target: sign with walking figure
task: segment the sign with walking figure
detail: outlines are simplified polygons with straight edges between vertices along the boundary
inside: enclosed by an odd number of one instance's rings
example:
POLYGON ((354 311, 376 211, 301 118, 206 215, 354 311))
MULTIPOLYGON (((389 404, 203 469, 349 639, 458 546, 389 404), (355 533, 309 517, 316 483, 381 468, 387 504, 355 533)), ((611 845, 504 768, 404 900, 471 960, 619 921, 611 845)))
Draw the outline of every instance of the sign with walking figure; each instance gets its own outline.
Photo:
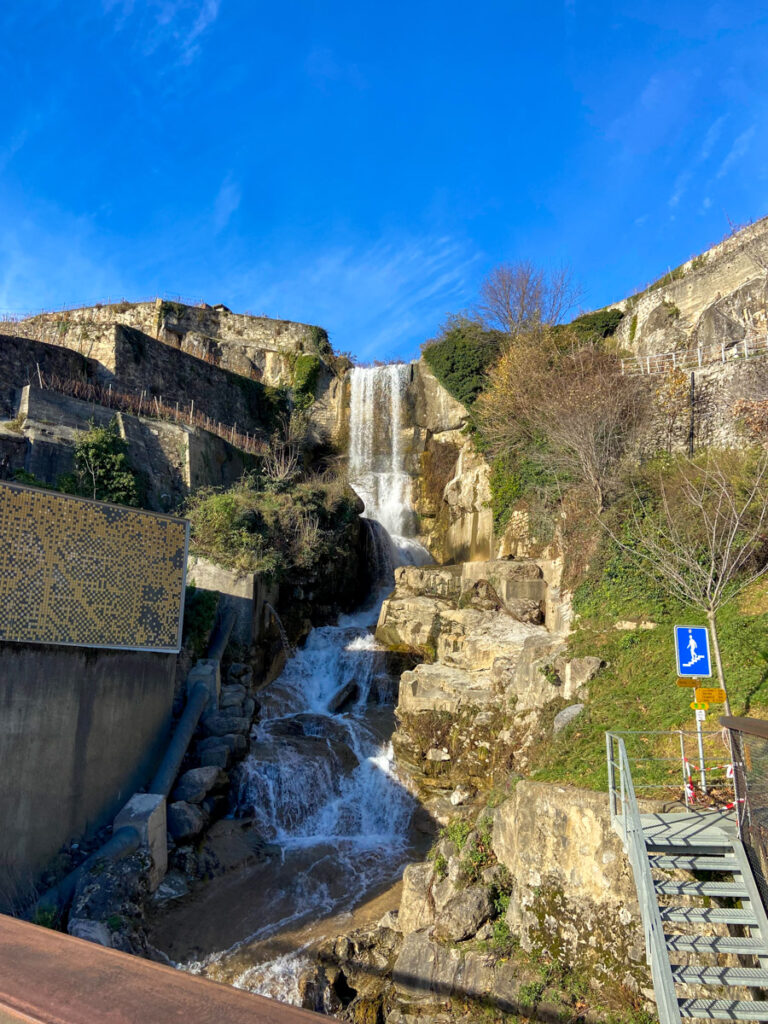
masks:
POLYGON ((674 630, 678 677, 711 677, 712 673, 707 628, 691 626, 675 626, 674 630))

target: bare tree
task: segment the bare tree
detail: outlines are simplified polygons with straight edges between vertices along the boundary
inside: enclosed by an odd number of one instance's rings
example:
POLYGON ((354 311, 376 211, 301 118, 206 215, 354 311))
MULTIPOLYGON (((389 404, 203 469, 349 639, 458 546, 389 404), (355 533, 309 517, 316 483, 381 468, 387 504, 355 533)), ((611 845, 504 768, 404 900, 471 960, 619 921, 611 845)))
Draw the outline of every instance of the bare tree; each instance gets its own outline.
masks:
POLYGON ((492 270, 481 285, 478 312, 486 325, 491 328, 500 330, 513 338, 526 331, 534 330, 539 327, 558 323, 579 301, 581 291, 574 281, 572 272, 566 267, 548 273, 529 261, 519 261, 511 264, 504 263, 492 270))
POLYGON ((300 411, 294 410, 290 416, 283 419, 277 431, 271 436, 268 447, 263 456, 264 471, 270 479, 278 481, 287 481, 295 477, 299 472, 306 442, 307 430, 306 416, 300 411))
POLYGON ((610 527, 606 527, 616 543, 675 598, 704 612, 711 631, 717 676, 726 693, 725 712, 730 714, 717 630, 718 610, 767 572, 766 547, 768 543, 768 454, 764 450, 758 457, 732 452, 710 452, 702 461, 679 456, 672 472, 660 474, 650 495, 642 496, 636 491, 629 524, 632 539, 629 544, 610 527))
POLYGON ((624 456, 635 439, 645 411, 645 384, 641 377, 621 374, 621 362, 614 354, 590 345, 563 353, 545 333, 541 343, 510 346, 493 369, 488 387, 475 408, 484 434, 494 455, 517 454, 537 463, 564 484, 575 482, 586 486, 593 497, 595 513, 602 513, 608 488, 624 456))

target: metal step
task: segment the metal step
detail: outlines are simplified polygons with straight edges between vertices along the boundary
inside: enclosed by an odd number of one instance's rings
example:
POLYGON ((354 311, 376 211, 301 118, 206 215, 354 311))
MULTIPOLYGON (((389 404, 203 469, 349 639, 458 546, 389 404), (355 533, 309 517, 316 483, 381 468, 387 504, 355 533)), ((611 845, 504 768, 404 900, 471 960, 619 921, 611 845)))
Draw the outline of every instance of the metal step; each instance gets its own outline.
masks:
POLYGON ((768 1001, 751 1001, 720 999, 683 999, 678 1001, 681 1017, 720 1020, 768 1021, 768 1001))
POLYGON ((668 950, 691 952, 716 953, 726 953, 760 955, 765 955, 765 944, 763 940, 756 938, 748 938, 728 936, 679 935, 665 934, 665 938, 668 950))
POLYGON ((696 966, 681 966, 671 968, 676 984, 738 986, 746 986, 768 988, 768 970, 757 968, 739 968, 696 966))
POLYGON ((716 856, 731 849, 731 842, 727 838, 714 835, 705 839, 701 837, 689 840, 685 839, 677 839, 666 841, 662 838, 646 837, 646 848, 649 854, 656 853, 675 855, 683 855, 687 854, 709 856, 716 856))
POLYGON ((666 870, 711 871, 720 871, 730 873, 738 871, 738 866, 735 857, 726 855, 722 856, 715 856, 684 854, 680 855, 661 855, 651 855, 650 860, 651 867, 666 870))
POLYGON ((739 908, 729 909, 713 907, 669 907, 661 906, 659 910, 662 921, 697 924, 710 923, 757 926, 758 922, 753 912, 747 908, 739 908))
POLYGON ((658 880, 653 882, 656 892, 660 895, 691 896, 708 896, 727 897, 740 899, 748 897, 748 891, 742 882, 702 882, 694 881, 690 882, 658 880))

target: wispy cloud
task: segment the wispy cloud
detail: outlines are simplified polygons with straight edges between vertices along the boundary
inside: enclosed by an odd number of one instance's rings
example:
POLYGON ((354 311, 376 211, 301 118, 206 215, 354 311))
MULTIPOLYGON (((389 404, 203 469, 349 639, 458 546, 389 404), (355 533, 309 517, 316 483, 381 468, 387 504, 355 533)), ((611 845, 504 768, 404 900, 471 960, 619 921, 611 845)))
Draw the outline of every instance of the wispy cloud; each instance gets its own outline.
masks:
POLYGON ((228 175, 223 181, 215 199, 212 217, 214 231, 218 233, 225 228, 240 204, 242 196, 240 185, 228 175))
POLYGON ((281 253, 276 262, 284 271, 276 277, 275 264, 251 266, 221 283, 232 302, 256 312, 322 324, 329 329, 335 347, 353 351, 364 359, 415 354, 419 344, 434 332, 447 313, 467 306, 475 290, 480 254, 469 245, 447 235, 406 236, 393 232, 372 245, 338 245, 312 255, 281 253))
POLYGON ((202 37, 216 20, 221 9, 221 0, 153 0, 137 6, 134 0, 102 0, 104 12, 112 18, 114 31, 119 33, 132 21, 138 21, 138 26, 131 25, 132 39, 141 41, 140 51, 146 56, 151 56, 162 47, 173 45, 177 54, 176 64, 190 65, 201 52, 202 37))
POLYGON ((341 63, 329 48, 316 46, 309 53, 305 61, 305 70, 307 75, 315 85, 323 88, 330 83, 343 83, 352 86, 357 89, 365 88, 366 82, 357 64, 351 64, 341 63))
POLYGON ((756 126, 752 125, 736 137, 728 153, 722 162, 716 174, 716 179, 722 179, 731 169, 735 165, 747 154, 756 131, 756 126))
POLYGON ((722 132, 723 126, 727 119, 727 115, 721 115, 710 125, 696 155, 687 167, 678 174, 674 182, 673 191, 668 200, 669 207, 673 209, 678 206, 697 172, 709 159, 716 144, 722 132))

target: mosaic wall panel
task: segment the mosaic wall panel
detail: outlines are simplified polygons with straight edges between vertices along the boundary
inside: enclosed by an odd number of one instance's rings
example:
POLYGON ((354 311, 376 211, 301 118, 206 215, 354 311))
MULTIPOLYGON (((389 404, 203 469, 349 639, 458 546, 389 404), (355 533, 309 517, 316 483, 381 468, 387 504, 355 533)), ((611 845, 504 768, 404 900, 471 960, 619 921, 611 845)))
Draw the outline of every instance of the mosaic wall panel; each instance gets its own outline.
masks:
POLYGON ((188 539, 188 522, 127 507, 104 504, 0 481, 0 640, 8 641, 175 652, 179 649, 188 539))

